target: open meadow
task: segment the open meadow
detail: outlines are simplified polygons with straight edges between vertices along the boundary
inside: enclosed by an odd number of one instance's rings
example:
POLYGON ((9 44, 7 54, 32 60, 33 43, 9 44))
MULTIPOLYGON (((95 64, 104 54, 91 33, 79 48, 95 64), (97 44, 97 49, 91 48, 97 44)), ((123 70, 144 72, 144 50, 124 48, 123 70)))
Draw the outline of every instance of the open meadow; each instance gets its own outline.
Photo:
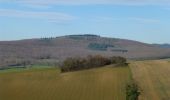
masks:
POLYGON ((126 88, 125 90, 126 85, 131 79, 131 75, 129 67, 114 67, 111 65, 105 67, 73 72, 64 73, 60 73, 60 70, 55 68, 41 69, 27 70, 16 72, 8 72, 0 73, 0 100, 125 100, 126 98, 126 88))
POLYGON ((141 95, 139 96, 139 100, 170 100, 170 61, 168 60, 150 60, 146 61, 136 61, 131 62, 131 68, 133 75, 133 77, 137 83, 141 90, 141 95))

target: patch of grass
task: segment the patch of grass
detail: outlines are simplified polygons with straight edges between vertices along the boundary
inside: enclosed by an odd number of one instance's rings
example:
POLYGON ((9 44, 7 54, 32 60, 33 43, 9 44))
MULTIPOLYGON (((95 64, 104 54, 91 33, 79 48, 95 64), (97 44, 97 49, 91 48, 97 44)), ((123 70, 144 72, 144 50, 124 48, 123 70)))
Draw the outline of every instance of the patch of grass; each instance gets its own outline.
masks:
POLYGON ((0 74, 0 99, 3 100, 125 100, 126 98, 126 91, 125 87, 126 85, 129 81, 130 72, 129 67, 117 67, 107 66, 105 67, 92 69, 88 70, 73 72, 63 73, 61 74, 59 69, 53 69, 35 70, 31 70, 18 73, 8 73, 0 74))
POLYGON ((0 73, 8 73, 11 72, 9 73, 14 72, 19 72, 33 70, 39 70, 51 68, 55 68, 54 67, 45 65, 29 65, 24 67, 20 66, 11 68, 5 69, 0 70, 0 73))

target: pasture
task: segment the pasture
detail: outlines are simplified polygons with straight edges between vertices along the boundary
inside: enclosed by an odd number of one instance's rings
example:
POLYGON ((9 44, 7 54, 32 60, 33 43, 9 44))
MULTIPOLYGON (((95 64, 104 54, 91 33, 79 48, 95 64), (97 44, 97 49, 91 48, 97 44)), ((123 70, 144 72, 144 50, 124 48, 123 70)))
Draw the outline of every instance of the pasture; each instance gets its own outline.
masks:
POLYGON ((146 61, 136 61, 131 62, 131 68, 133 75, 133 77, 137 83, 141 90, 141 95, 139 96, 139 100, 170 100, 170 64, 169 60, 150 60, 146 61))
POLYGON ((16 72, 8 72, 0 73, 0 100, 125 100, 126 98, 126 91, 125 87, 127 83, 131 80, 131 73, 129 67, 114 67, 111 65, 105 67, 86 70, 73 72, 64 73, 60 73, 60 70, 55 68, 27 70, 16 72))

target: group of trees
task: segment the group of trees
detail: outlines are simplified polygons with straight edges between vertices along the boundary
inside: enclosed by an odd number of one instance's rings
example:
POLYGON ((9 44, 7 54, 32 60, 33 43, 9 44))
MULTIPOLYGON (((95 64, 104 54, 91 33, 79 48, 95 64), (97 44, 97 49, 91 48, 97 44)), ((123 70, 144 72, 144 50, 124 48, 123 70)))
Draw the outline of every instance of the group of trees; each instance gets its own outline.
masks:
POLYGON ((128 52, 128 50, 122 49, 113 49, 110 51, 115 52, 122 52, 123 53, 128 52))
POLYGON ((90 39, 94 39, 99 37, 101 36, 90 34, 86 34, 82 35, 71 35, 65 36, 71 39, 77 40, 81 40, 85 39, 89 40, 90 39))
POLYGON ((98 55, 93 56, 89 55, 91 56, 87 56, 86 58, 68 58, 62 63, 61 68, 61 72, 66 72, 80 70, 84 69, 88 69, 92 68, 99 67, 106 65, 115 64, 124 64, 122 65, 126 64, 126 58, 120 57, 111 57, 109 58, 98 55))
POLYGON ((94 43, 90 43, 88 46, 89 49, 96 50, 106 51, 109 47, 114 47, 114 45, 106 44, 94 43))

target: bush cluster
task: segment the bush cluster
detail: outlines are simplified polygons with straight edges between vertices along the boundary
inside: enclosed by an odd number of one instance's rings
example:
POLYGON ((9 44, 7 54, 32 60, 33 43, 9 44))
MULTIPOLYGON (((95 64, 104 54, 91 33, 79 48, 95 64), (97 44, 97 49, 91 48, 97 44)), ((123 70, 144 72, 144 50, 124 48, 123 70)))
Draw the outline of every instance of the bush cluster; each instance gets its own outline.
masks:
POLYGON ((84 69, 88 69, 92 68, 99 67, 111 64, 125 64, 126 62, 126 58, 120 57, 113 57, 107 58, 99 55, 91 56, 92 55, 88 56, 85 58, 68 58, 65 60, 61 66, 61 72, 66 72, 80 70, 84 69))
POLYGON ((137 84, 135 84, 134 82, 129 84, 126 86, 126 100, 138 100, 138 97, 140 94, 137 84))

